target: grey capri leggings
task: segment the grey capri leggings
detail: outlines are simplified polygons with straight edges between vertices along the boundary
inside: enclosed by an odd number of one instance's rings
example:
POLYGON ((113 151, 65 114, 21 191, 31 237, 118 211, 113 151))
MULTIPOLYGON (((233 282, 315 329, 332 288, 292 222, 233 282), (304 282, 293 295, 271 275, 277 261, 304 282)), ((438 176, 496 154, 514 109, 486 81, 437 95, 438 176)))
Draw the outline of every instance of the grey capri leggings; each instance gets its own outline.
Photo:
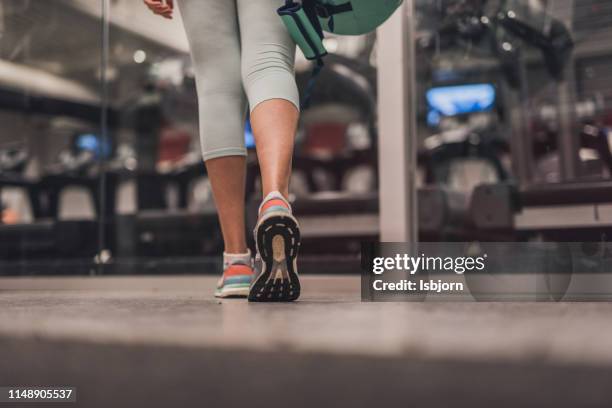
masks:
POLYGON ((190 46, 195 72, 198 97, 201 146, 204 160, 227 156, 246 155, 244 129, 247 106, 251 111, 261 102, 272 99, 286 99, 299 108, 299 98, 294 71, 295 45, 276 13, 281 2, 277 0, 179 0, 179 6, 190 46))

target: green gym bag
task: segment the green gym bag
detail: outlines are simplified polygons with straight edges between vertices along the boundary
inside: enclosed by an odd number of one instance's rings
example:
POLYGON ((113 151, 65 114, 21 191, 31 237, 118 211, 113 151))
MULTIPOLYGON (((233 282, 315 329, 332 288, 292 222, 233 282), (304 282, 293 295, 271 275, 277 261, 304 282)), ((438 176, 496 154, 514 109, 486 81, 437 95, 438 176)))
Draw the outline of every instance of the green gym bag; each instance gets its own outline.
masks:
POLYGON ((323 36, 323 31, 341 35, 359 35, 368 33, 373 31, 390 17, 401 4, 403 0, 305 0, 299 1, 287 0, 285 5, 278 9, 278 13, 292 36, 307 58, 315 60, 327 54, 322 42, 323 36))
POLYGON ((323 43, 324 31, 340 35, 359 35, 368 33, 374 30, 388 19, 399 7, 403 0, 286 0, 285 5, 278 9, 278 13, 293 39, 300 48, 307 59, 317 61, 317 65, 313 72, 313 79, 309 85, 304 98, 304 106, 307 107, 310 96, 310 92, 314 86, 314 80, 323 66, 323 57, 328 54, 323 43))

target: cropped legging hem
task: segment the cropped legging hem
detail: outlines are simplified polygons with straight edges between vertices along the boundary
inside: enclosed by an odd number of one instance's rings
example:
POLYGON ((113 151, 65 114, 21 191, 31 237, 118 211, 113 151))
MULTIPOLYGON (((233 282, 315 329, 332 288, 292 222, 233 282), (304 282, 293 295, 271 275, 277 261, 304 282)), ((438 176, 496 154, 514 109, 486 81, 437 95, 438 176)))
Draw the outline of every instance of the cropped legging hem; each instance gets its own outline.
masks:
POLYGON ((202 151, 202 156, 204 161, 206 161, 217 158, 231 156, 246 156, 247 152, 246 148, 228 147, 230 148, 225 148, 217 149, 210 151, 202 151))
POLYGON ((299 93, 296 87, 287 87, 286 83, 292 83, 295 79, 294 74, 287 72, 281 72, 277 71, 270 73, 270 78, 262 78, 250 84, 248 93, 249 97, 249 107, 251 114, 259 104, 271 100, 278 99, 285 100, 291 103, 300 111, 299 93))

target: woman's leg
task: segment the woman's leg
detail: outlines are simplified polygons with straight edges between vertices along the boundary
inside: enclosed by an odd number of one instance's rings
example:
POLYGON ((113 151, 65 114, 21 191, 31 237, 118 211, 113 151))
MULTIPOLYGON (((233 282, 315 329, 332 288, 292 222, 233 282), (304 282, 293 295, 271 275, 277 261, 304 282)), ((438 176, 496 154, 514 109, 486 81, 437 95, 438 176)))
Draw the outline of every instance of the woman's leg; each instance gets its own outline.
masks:
POLYGON ((240 43, 236 4, 235 0, 180 0, 180 8, 190 46, 195 69, 199 108, 200 131, 202 150, 217 207, 224 240, 226 253, 246 253, 244 208, 245 174, 245 166, 244 127, 246 103, 241 77, 240 43))
POLYGON ((247 252, 245 233, 245 157, 241 156, 226 156, 206 161, 206 166, 209 179, 211 184, 219 218, 224 241, 224 252, 234 254, 243 254, 247 252))
POLYGON ((288 192, 296 127, 299 114, 297 109, 292 103, 282 99, 271 99, 258 104, 251 114, 251 123, 256 141, 258 158, 262 181, 263 196, 267 197, 271 192, 278 191, 286 198, 288 198, 288 192))
POLYGON ((294 68, 295 46, 275 11, 279 4, 278 0, 237 0, 239 21, 242 44, 242 76, 251 111, 251 122, 255 138, 262 180, 263 194, 265 198, 271 192, 278 191, 287 198, 291 171, 291 161, 299 112, 299 96, 295 81, 294 68))
POLYGON ((297 259, 300 242, 299 226, 286 199, 291 170, 291 161, 296 127, 299 114, 299 98, 293 68, 295 46, 276 13, 279 0, 237 0, 242 43, 242 72, 244 85, 251 111, 251 120, 256 143, 262 179, 264 197, 255 229, 255 236, 258 252, 258 274, 250 288, 248 297, 250 301, 291 301, 298 298, 301 290, 297 270, 297 259))

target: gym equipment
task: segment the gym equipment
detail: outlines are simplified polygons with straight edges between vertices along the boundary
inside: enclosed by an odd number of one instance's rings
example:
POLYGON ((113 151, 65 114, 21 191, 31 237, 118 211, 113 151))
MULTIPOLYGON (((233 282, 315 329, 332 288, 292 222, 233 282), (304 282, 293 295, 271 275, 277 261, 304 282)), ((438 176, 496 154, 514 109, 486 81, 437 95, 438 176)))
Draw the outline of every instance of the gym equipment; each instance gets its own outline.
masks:
POLYGON ((424 93, 427 104, 427 123, 436 133, 424 139, 418 155, 419 166, 424 170, 424 182, 428 185, 443 185, 447 188, 454 188, 468 194, 473 185, 478 183, 507 180, 509 176, 502 162, 502 157, 508 152, 508 144, 506 138, 499 135, 499 110, 498 91, 495 81, 490 82, 456 83, 439 86, 437 82, 424 93))
POLYGON ((84 132, 77 132, 73 135, 70 145, 58 154, 56 162, 46 167, 46 173, 40 179, 38 183, 38 191, 41 202, 46 203, 42 211, 42 215, 56 220, 59 214, 59 202, 62 191, 69 186, 83 187, 91 196, 97 214, 101 214, 101 197, 105 198, 105 214, 113 214, 115 198, 112 180, 104 184, 106 188, 103 195, 100 189, 101 185, 99 179, 101 164, 99 159, 111 157, 112 151, 110 144, 106 143, 96 134, 84 132))
POLYGON ((535 235, 551 241, 606 241, 612 225, 612 181, 597 181, 565 183, 545 183, 527 187, 509 183, 478 186, 473 193, 470 208, 470 214, 476 228, 482 231, 506 232, 506 236, 516 239, 526 239, 535 235))
MULTIPOLYGON (((376 150, 369 147, 376 147, 376 69, 367 62, 334 54, 327 59, 328 69, 322 72, 317 80, 319 86, 312 94, 313 105, 302 117, 293 165, 297 174, 304 174, 307 185, 307 190, 312 193, 328 189, 340 192, 351 170, 363 166, 371 167, 376 172, 376 150), (324 187, 316 176, 324 173, 327 177, 328 183, 324 187), (360 143, 350 143, 358 138, 360 143)), ((297 81, 300 89, 307 88, 308 74, 297 74, 297 81)))
MULTIPOLYGON (((602 105, 607 95, 603 78, 598 82, 595 74, 589 68, 599 57, 602 74, 609 69, 603 62, 609 63, 609 52, 601 50, 602 56, 585 52, 591 45, 586 37, 580 54, 581 64, 574 64, 573 55, 575 44, 569 25, 574 21, 572 11, 590 9, 570 3, 547 2, 540 8, 533 2, 513 0, 489 1, 448 0, 441 3, 423 5, 433 17, 428 23, 432 33, 419 41, 420 48, 434 53, 440 66, 453 66, 452 62, 444 61, 444 56, 454 54, 448 47, 462 44, 462 49, 479 59, 466 70, 467 83, 478 77, 480 61, 488 79, 492 73, 501 73, 505 79, 497 85, 503 102, 500 107, 511 136, 509 152, 514 169, 514 177, 478 186, 474 191, 469 205, 467 225, 475 232, 474 237, 490 235, 505 241, 534 239, 549 240, 607 240, 612 223, 612 168, 606 116, 602 105), (586 73, 577 91, 587 93, 577 102, 574 67, 586 73), (534 102, 544 100, 553 106, 540 105, 534 110, 534 102), (586 80, 593 84, 587 90, 583 84, 586 80), (545 129, 536 134, 533 128, 545 129), (527 83, 534 75, 538 80, 527 83), (442 55, 440 49, 448 52, 442 55)), ((446 71, 432 74, 433 81, 456 84, 459 73, 446 71)), ((429 97, 430 126, 435 125, 442 109, 433 107, 429 97)), ((460 106, 450 106, 451 111, 462 111, 460 106)))
MULTIPOLYGON (((321 72, 317 79, 317 87, 311 93, 313 106, 331 103, 344 105, 358 110, 368 122, 373 122, 376 114, 376 97, 377 91, 376 70, 373 66, 358 59, 349 58, 331 53, 326 60, 328 69, 321 72)), ((307 89, 312 76, 308 73, 302 73, 298 72, 296 76, 299 89, 304 94, 307 89)))
POLYGON ((444 134, 434 135, 425 140, 426 149, 419 152, 419 161, 425 171, 425 183, 429 185, 443 184, 448 186, 451 180, 453 164, 462 161, 481 161, 491 169, 492 177, 499 181, 506 181, 510 177, 501 161, 501 156, 508 151, 508 146, 506 141, 491 134, 472 132, 468 130, 458 137, 455 136, 452 140, 445 140, 444 134))
POLYGON ((530 2, 522 0, 509 0, 495 1, 477 0, 473 1, 461 0, 453 0, 448 2, 437 17, 443 22, 437 26, 436 33, 422 41, 421 45, 427 48, 443 46, 447 48, 455 45, 460 41, 465 41, 470 45, 487 43, 501 67, 509 84, 514 88, 518 88, 521 83, 521 59, 525 58, 522 45, 526 44, 540 51, 549 74, 557 80, 562 80, 564 71, 574 48, 574 41, 570 32, 565 24, 552 16, 544 9, 535 6, 530 2))
POLYGON ((426 96, 429 108, 428 119, 428 124, 435 125, 439 120, 440 115, 449 116, 453 116, 478 112, 485 112, 492 109, 496 100, 496 88, 491 84, 467 84, 452 86, 436 87, 427 91, 426 96))
MULTIPOLYGON (((28 151, 22 147, 13 147, 0 150, 0 197, 3 188, 10 187, 14 187, 22 189, 26 191, 28 196, 30 207, 34 218, 40 217, 42 213, 39 192, 39 185, 37 181, 27 178, 23 174, 26 168, 30 158, 28 151)), ((2 204, 0 201, 0 208, 2 204)))
POLYGON ((310 80, 305 90, 301 105, 303 109, 307 109, 316 83, 316 79, 324 66, 323 58, 328 54, 324 44, 324 31, 341 35, 358 35, 365 34, 374 30, 391 16, 399 7, 403 0, 372 1, 368 0, 304 0, 300 1, 286 0, 285 5, 276 10, 292 37, 308 60, 316 61, 316 65, 313 69, 310 80))
POLYGON ((293 167, 296 172, 304 172, 310 193, 321 192, 314 176, 317 170, 324 171, 330 179, 331 190, 336 191, 341 191, 343 186, 343 182, 349 171, 359 166, 365 165, 375 169, 376 158, 375 152, 369 151, 358 151, 343 155, 327 158, 317 158, 299 155, 294 158, 293 167))
POLYGON ((513 35, 540 49, 543 55, 546 66, 551 76, 557 80, 562 79, 563 71, 570 57, 574 47, 574 41, 566 25, 548 15, 545 11, 535 8, 528 2, 514 0, 506 2, 503 8, 497 14, 494 21, 513 35))
POLYGON ((24 171, 26 166, 29 159, 29 155, 26 149, 22 148, 9 148, 0 150, 0 174, 5 173, 20 174, 24 171))
MULTIPOLYGON (((580 180, 597 179, 609 179, 612 175, 612 158, 611 147, 608 138, 608 132, 606 128, 596 126, 589 124, 585 124, 578 135, 579 143, 579 147, 582 153, 579 163, 580 180)), ((535 154, 534 155, 536 161, 534 169, 533 180, 536 183, 549 182, 560 182, 562 178, 562 172, 560 156, 558 150, 558 145, 553 134, 552 140, 540 141, 539 145, 545 145, 546 150, 541 146, 534 145, 535 154)))
POLYGON ((58 154, 56 162, 47 167, 47 173, 55 175, 71 175, 80 176, 91 175, 98 172, 98 169, 101 159, 109 159, 113 153, 112 146, 108 140, 104 140, 97 134, 85 132, 77 132, 73 134, 70 144, 58 154))

